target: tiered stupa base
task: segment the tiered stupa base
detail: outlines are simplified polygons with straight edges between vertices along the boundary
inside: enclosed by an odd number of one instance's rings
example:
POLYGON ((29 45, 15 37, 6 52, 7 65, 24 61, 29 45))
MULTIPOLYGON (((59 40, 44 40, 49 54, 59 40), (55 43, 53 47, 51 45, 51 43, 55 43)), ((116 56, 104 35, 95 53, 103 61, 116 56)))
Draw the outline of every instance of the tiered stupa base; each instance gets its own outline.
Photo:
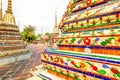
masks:
POLYGON ((62 75, 57 75, 58 73, 47 70, 45 70, 43 69, 44 65, 38 65, 40 66, 36 66, 30 73, 30 75, 31 77, 26 80, 66 80, 60 76, 62 75))
POLYGON ((62 50, 58 50, 46 49, 44 53, 41 56, 41 61, 43 62, 45 67, 48 71, 48 72, 60 77, 61 77, 67 80, 84 80, 82 79, 91 80, 119 80, 120 78, 120 66, 119 68, 120 64, 120 57, 118 56, 108 55, 110 56, 106 55, 93 54, 91 53, 92 54, 87 54, 83 52, 67 51, 62 50))
POLYGON ((12 56, 4 57, 0 58, 0 66, 2 66, 13 63, 19 61, 31 58, 32 54, 31 52, 26 52, 26 53, 12 56))

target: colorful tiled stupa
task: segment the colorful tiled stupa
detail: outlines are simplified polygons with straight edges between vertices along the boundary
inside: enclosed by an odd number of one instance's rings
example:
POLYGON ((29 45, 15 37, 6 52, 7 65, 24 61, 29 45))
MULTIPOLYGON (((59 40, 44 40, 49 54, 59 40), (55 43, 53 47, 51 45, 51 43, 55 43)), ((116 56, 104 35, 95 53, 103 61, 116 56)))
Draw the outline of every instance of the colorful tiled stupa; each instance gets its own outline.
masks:
MULTIPOLYGON (((12 0, 8 0, 8 6, 6 11, 4 15, 4 19, 2 16, 2 0, 0 0, 0 66, 5 64, 14 62, 15 59, 17 59, 10 56, 18 56, 16 55, 27 53, 28 51, 26 48, 26 43, 25 45, 21 38, 18 26, 16 24, 15 18, 12 11, 12 0), (12 58, 9 58, 10 57, 12 58)), ((23 58, 19 59, 22 60, 22 59, 23 58)))
POLYGON ((41 56, 41 60, 43 63, 48 72, 58 76, 66 79, 67 80, 120 80, 120 0, 70 0, 70 1, 67 7, 67 10, 63 16, 62 20, 59 27, 60 28, 62 32, 62 36, 60 37, 55 37, 53 40, 54 45, 57 45, 58 50, 54 49, 46 49, 42 55, 41 56))

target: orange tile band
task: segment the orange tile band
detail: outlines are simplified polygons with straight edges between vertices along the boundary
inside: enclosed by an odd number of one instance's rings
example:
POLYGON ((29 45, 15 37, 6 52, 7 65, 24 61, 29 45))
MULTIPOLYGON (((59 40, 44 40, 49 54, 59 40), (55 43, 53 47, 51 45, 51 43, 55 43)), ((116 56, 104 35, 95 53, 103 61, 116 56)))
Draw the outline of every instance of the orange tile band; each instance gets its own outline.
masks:
MULTIPOLYGON (((113 50, 101 49, 91 49, 91 53, 97 54, 101 54, 114 55, 119 55, 120 57, 120 50, 113 50)), ((63 50, 72 51, 81 52, 85 52, 85 49, 83 48, 75 48, 69 47, 71 48, 65 47, 59 47, 59 50, 63 50)))

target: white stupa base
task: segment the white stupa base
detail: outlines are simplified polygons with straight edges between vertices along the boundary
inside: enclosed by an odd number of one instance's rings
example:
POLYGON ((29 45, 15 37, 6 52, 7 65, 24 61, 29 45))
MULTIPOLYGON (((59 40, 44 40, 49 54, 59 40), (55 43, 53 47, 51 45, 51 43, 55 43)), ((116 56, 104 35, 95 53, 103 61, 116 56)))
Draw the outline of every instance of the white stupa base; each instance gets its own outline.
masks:
POLYGON ((8 57, 0 58, 0 67, 5 65, 19 61, 31 58, 32 54, 31 52, 23 54, 19 55, 13 56, 8 57))
POLYGON ((44 66, 42 65, 38 65, 40 66, 36 66, 31 72, 30 70, 30 74, 33 76, 25 80, 44 80, 41 78, 44 78, 46 80, 67 80, 63 78, 62 78, 47 72, 47 71, 42 68, 44 66), (47 79, 44 77, 42 76, 45 76, 49 78, 51 79, 47 79), (42 75, 44 75, 39 77, 40 73, 42 75))

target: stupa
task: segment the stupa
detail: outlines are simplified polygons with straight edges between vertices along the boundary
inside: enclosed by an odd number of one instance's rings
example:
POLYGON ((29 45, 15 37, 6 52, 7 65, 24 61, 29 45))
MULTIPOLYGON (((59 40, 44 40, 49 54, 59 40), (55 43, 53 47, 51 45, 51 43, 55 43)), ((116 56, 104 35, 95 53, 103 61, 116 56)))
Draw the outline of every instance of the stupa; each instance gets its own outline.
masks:
POLYGON ((59 36, 59 29, 57 25, 57 8, 55 8, 55 24, 52 34, 51 39, 53 39, 49 41, 49 45, 54 48, 56 48, 56 44, 55 46, 52 41, 53 41, 55 37, 59 36))
POLYGON ((57 24, 57 8, 55 8, 55 25, 52 35, 53 33, 54 38, 55 37, 59 35, 59 30, 57 24))
MULTIPOLYGON (((120 0, 70 0, 69 5, 68 3, 67 9, 59 25, 59 29, 61 29, 62 35, 54 38, 53 43, 58 47, 54 49, 49 48, 45 49, 44 53, 41 56, 41 61, 44 65, 44 69, 46 69, 47 73, 37 73, 37 77, 38 76, 44 79, 44 78, 48 80, 59 80, 54 78, 53 78, 49 75, 53 75, 64 79, 59 79, 61 80, 120 80, 120 0)), ((39 71, 39 68, 35 68, 38 69, 39 71)))
POLYGON ((2 17, 2 0, 0 0, 0 66, 15 62, 16 61, 22 60, 27 58, 30 57, 31 53, 29 53, 29 52, 26 48, 26 43, 25 45, 23 41, 22 41, 18 26, 16 24, 15 18, 12 11, 12 0, 8 0, 8 6, 6 11, 4 15, 4 17, 2 17))

